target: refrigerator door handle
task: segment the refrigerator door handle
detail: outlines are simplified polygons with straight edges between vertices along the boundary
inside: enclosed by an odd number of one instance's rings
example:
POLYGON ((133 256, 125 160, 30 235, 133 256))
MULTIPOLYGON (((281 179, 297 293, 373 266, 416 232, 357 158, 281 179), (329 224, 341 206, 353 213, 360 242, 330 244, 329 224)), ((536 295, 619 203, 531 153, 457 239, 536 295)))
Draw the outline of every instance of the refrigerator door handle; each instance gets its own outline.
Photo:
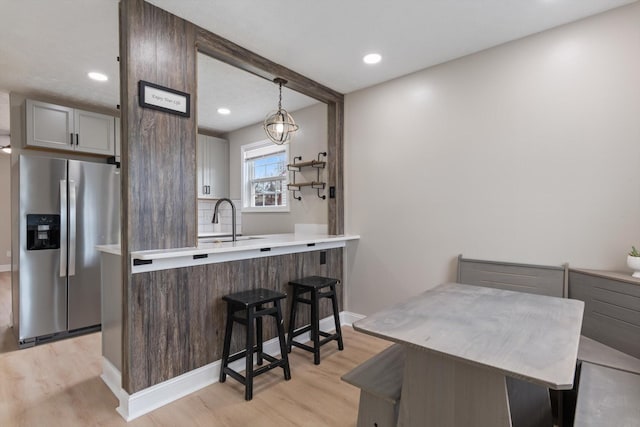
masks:
POLYGON ((65 277, 67 274, 67 180, 60 180, 60 251, 60 277, 65 277))
POLYGON ((76 186, 73 180, 69 180, 69 258, 68 275, 71 276, 75 275, 76 253, 76 186))

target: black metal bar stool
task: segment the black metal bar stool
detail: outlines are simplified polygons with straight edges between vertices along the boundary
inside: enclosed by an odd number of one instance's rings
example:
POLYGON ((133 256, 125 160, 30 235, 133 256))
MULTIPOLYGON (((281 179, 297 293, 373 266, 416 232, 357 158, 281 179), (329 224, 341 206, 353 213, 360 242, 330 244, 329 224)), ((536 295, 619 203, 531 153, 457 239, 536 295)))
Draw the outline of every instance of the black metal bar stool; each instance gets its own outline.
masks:
POLYGON ((227 295, 222 298, 227 304, 227 317, 221 368, 220 373, 220 382, 225 382, 227 374, 245 386, 245 400, 252 400, 253 378, 276 367, 283 367, 285 380, 289 380, 291 377, 286 345, 280 301, 286 298, 286 294, 262 288, 227 295), (262 320, 263 316, 273 316, 276 321, 281 354, 281 358, 277 359, 263 352, 262 320), (234 321, 246 325, 246 349, 229 357, 232 332, 234 321), (228 367, 228 364, 246 356, 246 370, 244 376, 228 367), (256 353, 257 365, 262 365, 264 358, 271 363, 254 370, 253 363, 253 353, 256 353), (262 306, 273 303, 273 306, 266 308, 262 306), (254 346, 254 336, 257 342, 254 346))
POLYGON ((336 286, 340 281, 337 279, 329 278, 318 276, 311 276, 291 281, 289 283, 293 288, 293 295, 291 306, 289 322, 287 348, 290 353, 293 346, 301 348, 314 354, 314 364, 318 365, 320 362, 320 347, 330 341, 336 340, 340 351, 344 349, 341 331, 336 290, 336 286), (321 298, 329 298, 332 302, 333 313, 335 325, 335 333, 332 334, 319 330, 319 302, 321 298), (311 306, 311 323, 295 331, 295 325, 298 303, 303 303, 311 306), (294 341, 293 338, 310 330, 312 346, 310 346, 294 341), (308 293, 310 293, 309 299, 303 296, 308 293), (320 340, 320 336, 325 337, 320 340))

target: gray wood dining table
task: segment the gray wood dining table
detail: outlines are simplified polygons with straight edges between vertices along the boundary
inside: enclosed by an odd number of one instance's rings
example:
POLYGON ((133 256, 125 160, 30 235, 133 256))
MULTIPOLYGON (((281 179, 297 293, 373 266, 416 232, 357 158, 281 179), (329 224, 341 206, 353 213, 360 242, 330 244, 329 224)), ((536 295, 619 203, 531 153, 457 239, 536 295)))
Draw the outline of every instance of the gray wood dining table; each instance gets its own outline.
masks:
POLYGON ((507 426, 532 424, 535 414, 527 406, 527 399, 535 399, 536 390, 544 390, 548 402, 548 389, 572 389, 584 306, 582 301, 452 283, 447 283, 426 291, 405 301, 382 310, 354 323, 354 330, 405 345, 406 354, 398 426, 438 427, 507 426), (509 397, 508 384, 521 388, 509 397), (513 422, 519 410, 522 423, 513 422), (518 408, 512 407, 519 398, 518 408))

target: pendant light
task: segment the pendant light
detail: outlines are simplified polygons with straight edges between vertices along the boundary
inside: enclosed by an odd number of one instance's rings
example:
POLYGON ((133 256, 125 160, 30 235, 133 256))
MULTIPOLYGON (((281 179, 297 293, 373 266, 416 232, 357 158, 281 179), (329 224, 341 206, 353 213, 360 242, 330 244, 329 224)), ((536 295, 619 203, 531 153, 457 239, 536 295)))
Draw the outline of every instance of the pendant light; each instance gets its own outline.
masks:
POLYGON ((290 141, 293 133, 298 130, 298 127, 289 113, 282 108, 282 86, 288 82, 282 78, 277 78, 273 81, 279 85, 279 93, 278 110, 274 112, 269 113, 265 119, 263 125, 265 131, 270 140, 276 144, 280 145, 290 141))

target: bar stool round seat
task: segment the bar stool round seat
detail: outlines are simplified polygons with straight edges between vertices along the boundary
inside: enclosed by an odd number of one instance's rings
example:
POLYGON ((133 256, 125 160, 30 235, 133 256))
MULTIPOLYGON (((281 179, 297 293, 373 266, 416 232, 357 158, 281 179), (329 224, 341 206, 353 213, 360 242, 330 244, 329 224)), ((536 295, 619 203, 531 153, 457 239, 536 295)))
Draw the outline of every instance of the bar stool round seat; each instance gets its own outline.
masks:
POLYGON ((325 344, 334 340, 338 342, 338 348, 341 352, 344 349, 341 331, 337 299, 336 286, 339 282, 338 279, 316 276, 310 276, 288 282, 293 288, 293 292, 290 312, 287 347, 288 351, 291 352, 293 346, 301 348, 314 354, 314 364, 320 364, 320 347, 325 344), (335 327, 335 333, 330 333, 319 330, 319 301, 323 298, 327 298, 331 300, 335 327), (298 303, 308 304, 311 308, 311 317, 310 324, 295 330, 295 325, 298 307, 298 303), (294 338, 310 330, 312 346, 295 341, 294 338), (304 296, 309 293, 309 298, 304 296), (323 339, 319 339, 322 335, 323 339))
POLYGON ((227 315, 222 360, 219 382, 225 382, 227 374, 245 386, 245 400, 251 400, 253 393, 253 381, 254 377, 277 367, 283 367, 285 380, 290 380, 291 376, 287 352, 280 300, 286 298, 286 294, 263 288, 253 289, 227 295, 221 298, 227 303, 227 315), (281 353, 279 360, 263 352, 263 330, 262 319, 265 315, 275 318, 281 353), (246 348, 233 355, 229 356, 233 326, 236 322, 246 326, 246 348), (246 357, 246 367, 244 376, 229 367, 229 363, 246 357), (258 368, 254 370, 253 357, 255 352, 258 368), (264 358, 269 361, 268 365, 262 366, 264 358), (272 307, 263 307, 270 304, 272 307))

